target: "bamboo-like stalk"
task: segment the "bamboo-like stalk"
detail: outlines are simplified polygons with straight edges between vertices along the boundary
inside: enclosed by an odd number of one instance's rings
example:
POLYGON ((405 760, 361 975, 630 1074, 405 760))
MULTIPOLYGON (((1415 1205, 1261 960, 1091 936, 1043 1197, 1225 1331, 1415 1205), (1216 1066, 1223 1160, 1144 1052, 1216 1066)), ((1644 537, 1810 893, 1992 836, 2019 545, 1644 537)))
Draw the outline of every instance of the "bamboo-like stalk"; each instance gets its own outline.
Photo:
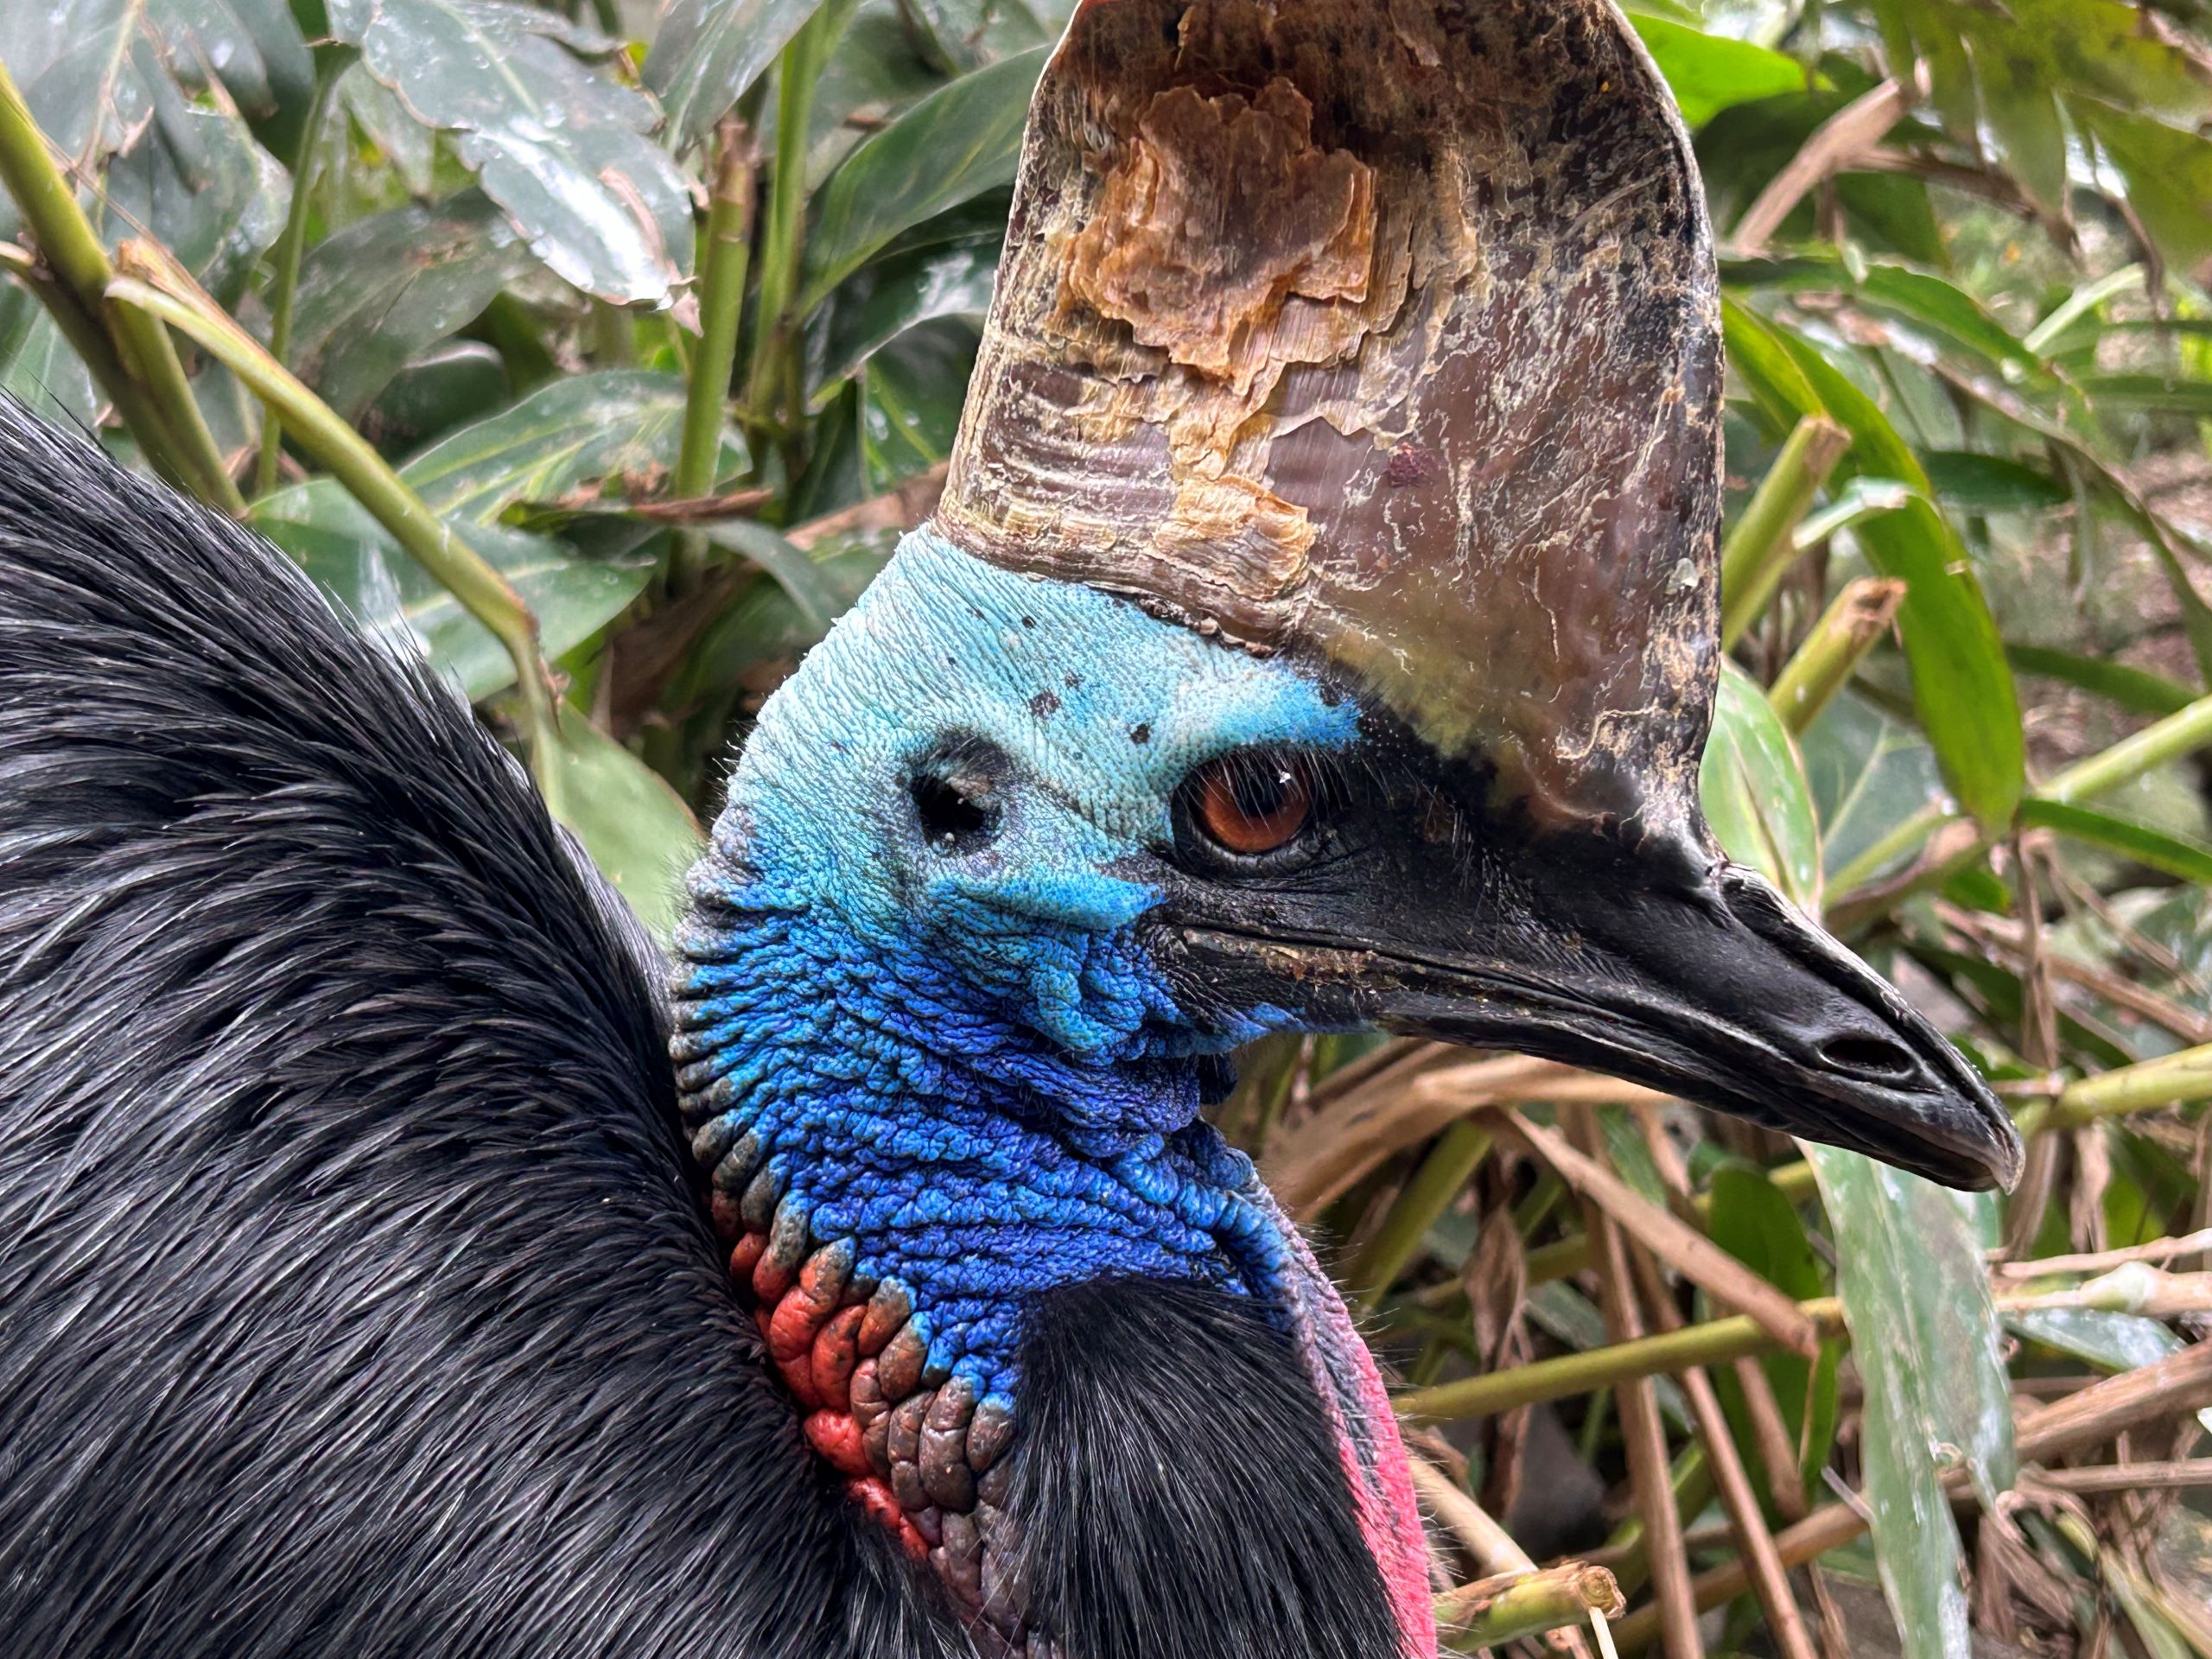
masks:
POLYGON ((851 11, 850 5, 830 0, 811 16, 781 50, 777 70, 777 125, 775 164, 761 245, 758 314, 747 385, 745 413, 749 435, 757 447, 776 425, 786 399, 795 399, 797 328, 799 319, 792 315, 804 257, 806 143, 819 75, 851 11))
POLYGON ((1822 416, 1809 416, 1799 421, 1724 543, 1721 557, 1721 637, 1724 649, 1732 648, 1750 624, 1765 609, 1783 575, 1799 555, 1792 536, 1821 487, 1851 443, 1850 435, 1843 427, 1822 416))
MULTIPOLYGON (((719 124, 713 188, 705 234, 701 243, 699 296, 702 340, 691 359, 679 454, 672 482, 675 495, 684 499, 703 498, 714 486, 741 327, 753 232, 755 171, 752 135, 747 124, 733 113, 719 124)), ((677 533, 671 548, 670 586, 680 593, 696 583, 708 546, 703 531, 688 526, 677 533)))
MULTIPOLYGON (((1654 1384, 1649 1376, 1621 1379, 1613 1385, 1634 1498, 1643 1529, 1662 1644, 1669 1659, 1703 1659, 1687 1558, 1669 1473, 1667 1442, 1654 1384)), ((1643 1332, 1629 1269, 1625 1239, 1613 1216, 1586 1194, 1583 1199, 1586 1229, 1596 1245, 1596 1262, 1606 1327, 1615 1346, 1637 1340, 1643 1332)), ((1586 1108, 1572 1114, 1582 1152, 1595 1159, 1598 1132, 1586 1108)))
POLYGON ((1346 1276, 1348 1284, 1360 1305, 1371 1308, 1405 1268, 1431 1227, 1461 1192, 1492 1143, 1490 1131, 1471 1119, 1462 1119, 1446 1130, 1421 1166, 1346 1276))
POLYGON ((517 670, 524 725, 541 781, 558 747, 549 677, 539 652, 537 619, 507 580, 456 535, 365 440, 200 290, 163 252, 149 243, 125 242, 118 257, 124 273, 111 282, 108 297, 120 306, 178 328, 226 365, 253 393, 277 410, 300 443, 505 647, 517 670))
POLYGON ((47 143, 6 66, 0 63, 0 181, 13 198, 56 284, 31 286, 80 352, 151 463, 174 485, 233 515, 244 512, 244 499, 227 471, 188 382, 173 341, 156 319, 106 303, 113 270, 104 247, 48 149, 47 143), (93 326, 109 339, 109 350, 93 348, 86 337, 93 326), (75 315, 67 316, 55 301, 66 289, 75 315))
POLYGON ((2075 803, 2107 793, 2159 766, 2212 745, 2212 696, 2206 696, 2058 773, 2038 791, 2044 798, 2061 803, 2075 803))
MULTIPOLYGON (((292 168, 291 190, 285 225, 278 243, 269 300, 270 310, 269 353, 280 365, 289 365, 299 279, 303 260, 318 148, 337 76, 352 54, 340 54, 337 48, 318 50, 315 88, 292 168)), ((257 498, 272 493, 279 480, 283 432, 281 417, 274 406, 264 403, 262 430, 254 476, 254 493, 257 498)))
MULTIPOLYGON (((1678 1381, 1689 1404, 1695 1429, 1713 1471, 1715 1484, 1781 1659, 1818 1659, 1796 1603, 1716 1391, 1705 1368, 1692 1365, 1679 1374, 1678 1381)), ((1682 1328, 1684 1322, 1649 1253, 1633 1251, 1633 1264, 1649 1317, 1663 1331, 1682 1328)))
MULTIPOLYGON (((1687 1325, 1680 1332, 1655 1335, 1403 1393, 1393 1401, 1400 1417, 1410 1421, 1445 1421, 1492 1415, 1522 1406, 1591 1392, 1630 1378, 1672 1373, 1692 1364, 1716 1365, 1741 1357, 1781 1351, 1783 1345, 1751 1318, 1735 1315, 1687 1325)), ((1847 1336, 1840 1300, 1822 1297, 1796 1305, 1827 1340, 1847 1336)))
POLYGON ((1769 697, 1783 725, 1794 734, 1802 734, 1849 679, 1862 658, 1890 627, 1906 593, 1907 584, 1897 579, 1860 578, 1846 584, 1811 629, 1770 688, 1769 697))
POLYGON ((1611 1618, 1624 1610, 1624 1603, 1611 1574, 1602 1567, 1571 1561, 1529 1573, 1500 1575, 1459 1586, 1435 1599, 1434 1610, 1438 1624, 1453 1646, 1465 1649, 1491 1648, 1519 1638, 1583 1624, 1593 1611, 1611 1618))

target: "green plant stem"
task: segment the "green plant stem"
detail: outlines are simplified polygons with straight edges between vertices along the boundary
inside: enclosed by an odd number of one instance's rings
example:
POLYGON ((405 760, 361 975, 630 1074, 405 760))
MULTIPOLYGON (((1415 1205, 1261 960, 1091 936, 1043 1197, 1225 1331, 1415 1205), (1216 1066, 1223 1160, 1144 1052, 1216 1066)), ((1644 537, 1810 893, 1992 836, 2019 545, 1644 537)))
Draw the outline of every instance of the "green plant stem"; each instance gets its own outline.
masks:
POLYGON ((2015 1116, 2022 1134, 2031 1135, 2046 1129, 2078 1128, 2101 1118, 2134 1114, 2212 1098, 2212 1045, 2183 1051, 2071 1083, 2054 1099, 2032 1104, 2015 1116))
POLYGON ((1360 1305, 1371 1309, 1411 1261, 1430 1228, 1461 1192, 1492 1143, 1489 1131, 1465 1117, 1452 1124, 1436 1142, 1350 1272, 1349 1281, 1360 1305))
POLYGON ((175 327, 200 344, 283 417, 300 447, 308 452, 505 647, 514 664, 533 764, 543 779, 558 749, 549 677, 539 652, 537 619, 512 585, 430 508, 360 435, 218 307, 189 287, 189 278, 126 244, 124 274, 111 283, 110 299, 175 327))
POLYGON ((1783 574, 1799 555, 1792 534, 1819 490, 1851 442, 1850 435, 1840 425, 1821 416, 1808 416, 1798 423, 1727 537, 1722 550, 1722 648, 1732 648, 1752 620, 1764 610, 1783 574))
MULTIPOLYGON (((1746 1356, 1780 1351, 1780 1345, 1755 1319, 1739 1315, 1687 1325, 1679 1331, 1648 1336, 1511 1369, 1401 1394, 1393 1402, 1399 1416, 1410 1421, 1440 1421, 1493 1415, 1522 1406, 1568 1396, 1697 1365, 1713 1365, 1746 1356)), ((1846 1335, 1840 1301, 1823 1297, 1796 1305, 1825 1339, 1846 1335)))
MULTIPOLYGON (((2208 695, 2059 773, 2037 791, 2042 798, 2066 805, 2119 789, 2159 766, 2212 746, 2212 696, 2208 695)), ((1892 860, 1958 817, 1955 807, 1940 804, 1921 809, 1835 873, 1829 887, 1839 896, 1827 910, 1831 925, 1846 931, 1860 921, 1869 905, 1865 889, 1892 860)), ((1982 855, 1992 843, 1986 838, 1968 840, 1950 855, 1929 863, 1894 890, 1882 893, 1878 908, 1886 909, 1910 893, 1938 887, 1982 855)))
POLYGON ((776 154, 761 245, 758 318, 747 380, 745 417, 756 452, 778 429, 787 400, 796 400, 798 318, 792 314, 803 265, 807 141, 819 75, 852 10, 849 0, 829 0, 793 36, 779 56, 776 154))
POLYGON ((2208 695, 2058 773, 2038 791, 2044 798, 2069 804, 2111 791, 2163 764, 2181 758, 2212 744, 2212 696, 2208 695))
MULTIPOLYGON (((700 264, 700 342, 690 364, 680 451, 672 482, 679 499, 698 499, 711 493, 719 458, 741 326, 752 244, 755 184, 752 137, 747 124, 733 114, 718 127, 715 173, 700 264)), ((671 587, 680 593, 695 585, 709 545, 703 531, 687 527, 673 538, 671 553, 671 587)))
POLYGON ((1802 734, 1848 680, 1860 660, 1889 628, 1905 594, 1906 584, 1900 581, 1862 577, 1846 585, 1814 626, 1770 688, 1769 697, 1783 725, 1794 734, 1802 734))
POLYGON ((6 66, 0 63, 0 179, 16 202, 43 261, 59 280, 54 287, 32 286, 74 342, 94 323, 111 341, 111 349, 86 356, 104 390, 154 466, 171 482, 233 515, 244 512, 245 500, 228 473, 186 378, 173 340, 156 320, 127 309, 110 309, 105 293, 114 271, 99 238, 79 206, 6 66), (79 315, 66 318, 53 302, 57 290, 66 289, 79 315))
MULTIPOLYGON (((289 365, 299 278, 304 255, 318 144, 338 73, 343 66, 334 54, 318 54, 315 89, 293 165, 291 193, 285 225, 277 246, 270 293, 270 355, 280 365, 289 365)), ((274 407, 264 403, 263 426, 255 472, 253 494, 257 498, 273 492, 279 480, 283 434, 281 419, 274 407)))

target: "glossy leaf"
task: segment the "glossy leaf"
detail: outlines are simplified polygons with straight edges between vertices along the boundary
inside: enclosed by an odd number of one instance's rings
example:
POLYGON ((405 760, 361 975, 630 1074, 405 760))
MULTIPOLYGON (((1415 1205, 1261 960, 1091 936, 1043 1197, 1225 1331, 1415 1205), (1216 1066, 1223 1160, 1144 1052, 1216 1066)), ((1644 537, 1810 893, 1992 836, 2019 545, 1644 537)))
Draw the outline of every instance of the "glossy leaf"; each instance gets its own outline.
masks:
POLYGON ((594 726, 578 710, 565 702, 560 706, 560 741, 553 755, 541 758, 535 770, 550 811, 577 836, 598 868, 657 939, 666 946, 683 912, 683 873, 704 848, 704 836, 683 802, 652 770, 594 726))
POLYGON ((979 340, 978 328, 962 319, 940 319, 911 329, 871 355, 863 369, 859 410, 861 455, 869 489, 880 493, 948 459, 958 424, 964 390, 979 340))
POLYGON ((1821 872, 1818 829, 1810 795, 1795 745, 1760 688, 1731 660, 1724 658, 1713 723, 1700 771, 1700 794, 1706 817, 1729 856, 1764 874, 1784 895, 1813 914, 1819 912, 1821 872))
POLYGON ((1012 182, 1030 96, 1044 66, 1047 49, 1039 47, 963 76, 916 105, 854 150, 818 194, 806 257, 809 307, 899 234, 986 190, 1012 182))
POLYGON ((1923 734, 1883 714, 1847 689, 1833 700, 1800 738, 1799 747, 1821 822, 1825 868, 1830 875, 1852 865, 1897 826, 1948 800, 1932 750, 1923 734))
POLYGON ((702 142, 741 95, 774 60, 778 54, 817 9, 820 0, 667 0, 643 69, 644 82, 658 98, 668 119, 662 141, 680 152, 702 142))
POLYGON ((302 264, 290 366, 341 414, 354 415, 382 391, 406 361, 448 337, 482 310, 531 262, 528 251, 498 207, 480 192, 471 188, 432 207, 410 204, 353 225, 315 245, 302 264))
POLYGON ((2163 255, 2179 267, 2191 267, 2212 253, 2212 143, 2198 133, 2179 130, 2123 110, 2084 101, 2080 111, 2105 154, 2126 181, 2131 204, 2163 255))
MULTIPOLYGON (((1913 678, 1916 710, 1954 791, 1967 811, 1993 833, 2005 830, 2024 786, 2026 757, 2017 695, 1999 632, 1955 530, 1921 494, 1898 512, 1862 523, 1856 532, 1876 570, 1909 584, 1897 620, 1913 678)), ((1853 435, 1846 466, 1928 488, 1926 475, 1879 408, 1809 345, 1785 335, 1782 343, 1824 409, 1853 435)))
POLYGON ((1942 1484, 1939 1459, 1949 1447, 1964 1455, 1986 1498, 2010 1485, 2012 1476, 2012 1413, 1999 1325, 1984 1277, 1980 1242, 1955 1197, 1923 1180, 1842 1149, 1805 1143, 1837 1241, 1838 1281, 1866 1393, 1861 1452, 1875 1554, 1908 1659, 1949 1659, 1967 1650, 1968 1640, 1960 1541, 1942 1484))
POLYGON ((103 401, 86 367, 67 344, 56 323, 27 289, 14 282, 0 284, 0 389, 43 417, 91 427, 103 401))
MULTIPOLYGON (((384 639, 414 640, 433 664, 474 702, 512 684, 514 667, 504 647, 441 586, 398 548, 357 503, 324 479, 256 502, 251 523, 294 556, 366 630, 384 639)), ((496 525, 475 524, 456 531, 512 584, 537 616, 546 653, 557 657, 587 640, 631 604, 652 572, 650 556, 605 561, 584 559, 557 541, 496 525)))
POLYGON ((817 383, 826 391, 858 372, 870 355, 912 327, 942 318, 968 318, 979 324, 988 306, 998 260, 997 238, 984 243, 961 243, 918 248, 885 257, 855 275, 838 290, 817 383))
POLYGON ((663 303, 691 263, 692 216, 688 187, 664 152, 647 137, 661 123, 652 100, 590 68, 585 59, 613 51, 611 43, 552 14, 505 0, 327 0, 336 36, 361 48, 363 66, 427 125, 456 133, 458 153, 524 234, 536 255, 562 278, 609 302, 663 303))
POLYGON ((285 170, 256 142, 242 120, 227 111, 192 106, 179 116, 179 130, 190 133, 193 161, 186 165, 174 144, 142 141, 111 161, 101 195, 91 212, 96 226, 111 246, 130 237, 152 235, 220 302, 236 303, 255 263, 275 242, 283 226, 290 184, 285 170))
MULTIPOLYGON (((632 493, 651 493, 672 469, 679 445, 685 386, 673 375, 645 371, 606 371, 557 379, 497 415, 453 434, 408 462, 401 473, 432 505, 450 517, 487 524, 518 501, 575 505, 596 495, 605 481, 626 480, 632 493)), ((728 433, 724 472, 743 466, 741 442, 728 433)))
POLYGON ((1638 15, 1630 20, 1674 94, 1687 126, 1699 129, 1721 110, 1763 99, 1805 90, 1806 71, 1793 59, 1752 42, 1707 33, 1689 23, 1638 15))
POLYGON ((2212 846, 2089 808, 2029 797, 2021 802, 2020 820, 2024 825, 2050 830, 2191 883, 2212 884, 2212 846))

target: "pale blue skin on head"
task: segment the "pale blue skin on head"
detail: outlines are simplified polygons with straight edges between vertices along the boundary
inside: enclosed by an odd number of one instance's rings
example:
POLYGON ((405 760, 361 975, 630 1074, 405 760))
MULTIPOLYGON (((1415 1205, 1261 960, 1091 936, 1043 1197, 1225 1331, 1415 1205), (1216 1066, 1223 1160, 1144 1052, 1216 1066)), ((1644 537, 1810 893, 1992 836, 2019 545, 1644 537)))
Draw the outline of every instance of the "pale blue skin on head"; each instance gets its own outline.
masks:
POLYGON ((1172 797, 1192 766, 1242 747, 1338 749, 1357 738, 1359 714, 1290 665, 1228 647, 1094 589, 1009 574, 923 531, 909 537, 874 586, 763 710, 691 888, 696 903, 677 980, 684 1086, 759 1141, 818 1240, 854 1239, 858 1274, 906 1286, 930 1342, 931 1374, 964 1374, 986 1396, 1011 1391, 1023 1300, 1055 1285, 1114 1272, 1192 1278, 1264 1294, 1283 1269, 1286 1241, 1247 1161, 1200 1121, 1199 1058, 1294 1020, 1265 1007, 1185 1016, 1138 939, 1135 925, 1162 896, 1143 876, 1172 840, 1172 797), (995 835, 970 850, 951 851, 925 838, 910 787, 916 766, 962 738, 995 745, 1013 761, 995 835))

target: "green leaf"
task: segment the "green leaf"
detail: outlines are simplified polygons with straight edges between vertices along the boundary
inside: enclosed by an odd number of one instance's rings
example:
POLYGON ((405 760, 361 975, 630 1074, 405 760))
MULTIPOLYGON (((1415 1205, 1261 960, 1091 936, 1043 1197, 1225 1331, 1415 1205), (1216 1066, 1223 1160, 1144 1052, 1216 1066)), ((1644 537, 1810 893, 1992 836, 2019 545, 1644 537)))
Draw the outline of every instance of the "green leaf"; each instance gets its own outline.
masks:
MULTIPOLYGON (((2016 1309, 2004 1313, 2004 1324, 2018 1335, 2115 1374, 2137 1369, 2183 1351, 2187 1344, 2164 1325, 2150 1318, 2109 1310, 2086 1308, 2016 1309)), ((2199 1423, 2212 1431, 2212 1408, 2198 1412, 2199 1423)))
MULTIPOLYGON (((1732 1161, 1714 1171, 1711 1185, 1710 1231, 1714 1241, 1795 1300, 1805 1300, 1825 1294, 1822 1273, 1796 1207, 1762 1169, 1732 1161)), ((1786 1351, 1766 1355, 1761 1363, 1792 1440, 1802 1452, 1800 1470, 1808 1500, 1821 1488, 1836 1424, 1840 1343, 1829 1340, 1812 1360, 1786 1351)), ((1719 1366, 1711 1375, 1735 1431, 1738 1446, 1756 1471, 1764 1471, 1758 1436, 1750 1431, 1741 1387, 1732 1367, 1719 1366)), ((1757 1489, 1769 1491, 1772 1484, 1762 1476, 1757 1489)))
POLYGON ((2018 672, 2044 675, 2106 698, 2133 713, 2158 717, 2176 712, 2196 698, 2191 689, 2163 676, 2105 658, 2092 658, 2041 646, 2008 643, 2005 653, 2018 672))
POLYGON ((431 207, 411 203, 352 225, 315 245, 303 261, 296 304, 291 367, 340 414, 353 419, 409 360, 464 326, 530 264, 529 252, 495 204, 479 191, 470 188, 431 207))
POLYGON ((2019 817, 2023 825, 2044 829, 2094 845, 2188 882, 2212 885, 2212 846, 2088 808, 2030 797, 2021 801, 2019 817))
MULTIPOLYGON (((1876 571, 1909 584, 1897 620, 1913 680, 1916 710, 1961 804, 1988 830, 2002 833, 2025 785, 2024 746, 2017 695, 1999 632, 1956 532, 1924 498, 1917 495, 1898 512, 1866 521, 1855 531, 1876 571)), ((1904 480, 1925 492, 1929 482, 1917 461, 1876 404, 1806 341, 1784 334, 1782 342, 1822 406, 1853 434, 1847 468, 1904 480)))
POLYGON ((424 352, 402 367, 371 407, 360 423, 384 449, 413 449, 466 423, 486 417, 512 401, 512 389, 505 361, 493 346, 472 340, 449 340, 424 352))
MULTIPOLYGON (((111 154, 147 143, 164 150, 164 162, 181 178, 196 181, 204 158, 189 120, 190 95, 215 81, 248 116, 270 116, 285 101, 305 102, 314 74, 304 39, 281 0, 47 0, 0 5, 0 53, 43 131, 59 152, 90 170, 111 154)), ((0 228, 13 233, 13 206, 0 200, 0 228)))
POLYGON ((2012 173, 2033 202, 2048 213, 2063 219, 2068 214, 2069 198, 2066 137, 2049 77, 2021 32, 2003 22, 1973 17, 1963 20, 1973 47, 1975 72, 1985 116, 1997 136, 2012 173))
POLYGON ((644 82, 658 98, 668 118, 663 142, 679 153, 702 141, 816 10, 821 0, 667 0, 643 69, 644 82))
POLYGON ((1793 59, 1751 42, 1707 33, 1693 25, 1638 15, 1629 19, 1673 92, 1687 127, 1698 129, 1723 109, 1765 98, 1806 91, 1806 70, 1793 59))
POLYGON ((872 355, 864 367, 858 413, 861 460, 870 490, 881 493, 947 459, 958 426, 965 390, 979 340, 977 327, 963 319, 940 319, 907 331, 872 355))
POLYGON ((104 401, 82 360, 79 359, 42 305, 23 286, 11 281, 0 283, 0 389, 47 418, 59 417, 89 429, 104 401))
POLYGON ((539 784, 552 816, 575 833, 596 865, 658 942, 667 946, 683 914, 682 874, 704 848, 704 837, 684 803, 656 772, 600 730, 570 704, 561 703, 559 743, 536 764, 539 784))
POLYGON ((196 162, 185 171, 175 145, 143 141, 111 160, 101 196, 90 210, 96 227, 111 248, 128 237, 152 235, 221 302, 235 305, 256 261, 275 243, 283 226, 290 185, 284 170, 254 139, 244 122, 228 111, 194 107, 182 111, 181 122, 192 134, 196 162))
POLYGON ((873 353, 912 327, 941 318, 981 319, 988 309, 998 261, 998 236, 994 233, 987 242, 922 247, 887 257, 859 271, 836 291, 821 370, 816 375, 817 404, 837 383, 857 373, 873 353))
POLYGON ((836 285, 899 233, 988 189, 1012 182, 1029 100, 1044 66, 1047 49, 1038 47, 963 76, 922 100, 858 147, 818 192, 806 254, 807 297, 803 308, 810 309, 836 285))
POLYGON ((1968 513, 2042 512, 2067 505, 2073 498, 2064 485, 2041 470, 2004 457, 1963 450, 1923 450, 1918 454, 1936 500, 1947 510, 1968 513))
POLYGON ((1806 775, 1819 812, 1827 873, 1844 870, 1896 828, 1947 798, 1932 750, 1922 734, 1889 718, 1848 689, 1835 697, 1799 740, 1806 775))
POLYGON ((1765 874, 1783 893, 1810 913, 1819 913, 1821 870, 1818 830, 1809 792, 1795 745, 1758 685, 1731 660, 1724 657, 1713 727, 1700 771, 1700 794, 1706 817, 1730 857, 1765 874))
POLYGON ((2164 258, 2179 268, 2190 269, 2212 253, 2212 143, 2196 132, 2177 130, 2145 117, 2084 99, 2074 107, 2127 184, 2129 202, 2164 258))
POLYGON ((666 154, 647 137, 661 122, 651 99, 589 67, 586 58, 612 54, 615 45, 549 12, 502 0, 327 0, 335 36, 361 48, 363 66, 427 125, 457 134, 456 153, 523 232, 536 255, 566 282, 613 303, 664 303, 690 264, 693 216, 688 186, 666 154))
MULTIPOLYGON (((626 476, 648 488, 672 470, 679 446, 685 389, 680 377, 651 371, 615 370, 586 373, 553 381, 497 415, 452 434, 406 463, 401 474, 433 507, 449 518, 488 524, 516 502, 569 503, 582 494, 595 494, 605 481, 626 476)), ((736 452, 730 470, 743 464, 741 440, 726 432, 724 443, 736 452)))
MULTIPOLYGON (((360 505, 330 480, 320 480, 268 496, 252 506, 252 525, 293 556, 372 637, 410 643, 474 702, 512 684, 514 666, 504 647, 452 595, 400 549, 360 505)), ((538 618, 545 652, 556 658, 583 643, 626 608, 650 577, 654 560, 642 555, 601 561, 583 558, 560 542, 497 525, 470 524, 455 531, 511 582, 538 618)))
POLYGON ((2092 404, 2111 409, 2178 414, 2200 418, 2212 418, 2212 381, 2148 373, 2110 373, 2082 377, 2081 385, 2083 394, 2092 404))
POLYGON ((852 600, 810 556, 768 526, 750 521, 733 521, 711 527, 708 538, 716 545, 738 553, 765 572, 789 600, 807 644, 823 637, 852 600))
POLYGON ((1964 1454, 1986 1502, 2011 1484, 2013 1471, 2009 1382, 1974 1230, 1955 1197, 1921 1179, 1841 1149, 1805 1143, 1837 1242, 1838 1283, 1866 1394, 1861 1452, 1875 1554, 1908 1659, 1950 1659, 1968 1650, 1967 1611, 1961 1583, 1962 1556, 1934 1449, 1951 1446, 1964 1454))

